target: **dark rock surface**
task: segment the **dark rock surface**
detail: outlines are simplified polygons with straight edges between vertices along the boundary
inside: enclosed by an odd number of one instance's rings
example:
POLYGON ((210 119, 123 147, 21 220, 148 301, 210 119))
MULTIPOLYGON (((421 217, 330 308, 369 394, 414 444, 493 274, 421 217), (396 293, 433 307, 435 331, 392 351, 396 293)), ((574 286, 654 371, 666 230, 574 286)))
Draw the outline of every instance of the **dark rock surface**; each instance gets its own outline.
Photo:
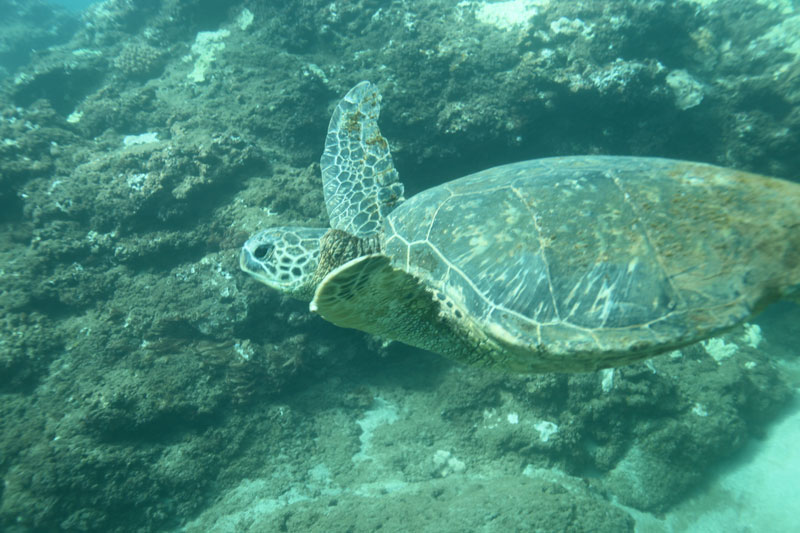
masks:
POLYGON ((0 60, 8 71, 0 92, 0 497, 0 529, 8 531, 158 531, 186 525, 189 531, 257 531, 488 530, 627 531, 632 518, 609 502, 664 513, 708 480, 709 469, 763 432, 796 386, 796 307, 786 306, 765 327, 762 343, 754 329, 733 331, 723 340, 603 374, 510 376, 454 366, 436 356, 335 328, 238 272, 237 249, 251 232, 271 225, 326 225, 317 163, 332 105, 348 88, 364 78, 377 83, 383 94, 382 127, 409 193, 500 163, 551 155, 604 153, 662 156, 703 161, 789 178, 800 177, 800 12, 789 2, 658 1, 500 2, 401 1, 214 2, 209 0, 107 0, 85 14, 81 25, 60 13, 46 36, 30 22, 28 2, 0 1, 3 13, 39 50, 29 58, 0 38, 0 60))

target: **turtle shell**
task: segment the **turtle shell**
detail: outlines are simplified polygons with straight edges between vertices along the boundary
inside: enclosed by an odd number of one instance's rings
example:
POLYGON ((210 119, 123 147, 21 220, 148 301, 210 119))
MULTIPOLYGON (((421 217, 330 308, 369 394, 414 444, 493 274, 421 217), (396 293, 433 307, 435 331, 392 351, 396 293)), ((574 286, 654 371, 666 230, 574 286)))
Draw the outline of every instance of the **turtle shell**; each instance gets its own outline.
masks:
POLYGON ((565 355, 585 354, 595 368, 641 358, 643 353, 655 353, 705 338, 745 320, 786 287, 788 243, 781 239, 796 222, 800 187, 788 182, 704 164, 653 158, 584 156, 532 160, 488 169, 424 191, 400 205, 385 220, 383 250, 394 267, 413 275, 431 291, 451 320, 469 321, 499 341, 521 348, 520 352, 561 359, 565 355))

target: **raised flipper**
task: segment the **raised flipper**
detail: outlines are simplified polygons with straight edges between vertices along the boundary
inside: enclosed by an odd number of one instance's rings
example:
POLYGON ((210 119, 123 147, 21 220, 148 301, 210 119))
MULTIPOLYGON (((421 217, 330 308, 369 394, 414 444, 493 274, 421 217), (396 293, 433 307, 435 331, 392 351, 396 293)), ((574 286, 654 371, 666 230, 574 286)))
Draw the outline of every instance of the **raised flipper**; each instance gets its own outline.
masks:
POLYGON ((325 143, 325 149, 320 161, 323 184, 323 191, 331 227, 357 237, 369 237, 379 233, 383 219, 403 200, 403 186, 394 167, 388 144, 381 134, 377 122, 380 111, 380 96, 376 86, 367 81, 363 81, 351 89, 341 100, 332 114, 325 143))

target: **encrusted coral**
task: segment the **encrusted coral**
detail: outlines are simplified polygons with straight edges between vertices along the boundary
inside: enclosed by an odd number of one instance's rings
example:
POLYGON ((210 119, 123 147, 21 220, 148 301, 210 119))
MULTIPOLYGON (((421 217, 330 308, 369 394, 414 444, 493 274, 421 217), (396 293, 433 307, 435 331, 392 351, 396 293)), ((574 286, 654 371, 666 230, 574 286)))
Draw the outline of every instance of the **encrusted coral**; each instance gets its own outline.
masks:
POLYGON ((115 68, 126 78, 139 79, 147 79, 152 77, 158 73, 163 67, 164 61, 164 53, 152 46, 144 43, 133 43, 125 46, 113 62, 115 68))

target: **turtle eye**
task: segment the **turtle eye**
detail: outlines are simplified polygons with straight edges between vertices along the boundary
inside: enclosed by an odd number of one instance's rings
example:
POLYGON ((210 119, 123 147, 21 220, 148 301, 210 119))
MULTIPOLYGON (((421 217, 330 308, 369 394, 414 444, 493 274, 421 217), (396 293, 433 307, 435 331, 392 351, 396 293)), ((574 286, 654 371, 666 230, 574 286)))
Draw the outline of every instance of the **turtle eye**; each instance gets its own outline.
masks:
POLYGON ((263 261, 267 259, 271 256, 274 249, 274 245, 268 244, 260 244, 253 252, 253 257, 259 261, 263 261))

